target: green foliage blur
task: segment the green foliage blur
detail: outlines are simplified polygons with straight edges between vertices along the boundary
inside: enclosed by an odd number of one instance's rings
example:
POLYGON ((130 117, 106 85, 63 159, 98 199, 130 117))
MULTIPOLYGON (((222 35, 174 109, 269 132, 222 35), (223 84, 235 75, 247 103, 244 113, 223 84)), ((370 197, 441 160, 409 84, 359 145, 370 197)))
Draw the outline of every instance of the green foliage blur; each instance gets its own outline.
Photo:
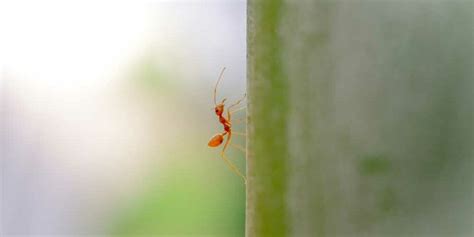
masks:
MULTIPOLYGON (((133 98, 150 105, 146 108, 157 123, 156 128, 150 130, 150 133, 160 134, 163 127, 171 128, 170 142, 165 144, 156 144, 156 147, 162 147, 160 156, 157 151, 152 149, 143 156, 150 160, 162 160, 154 162, 149 166, 150 174, 143 182, 145 188, 141 192, 136 193, 119 208, 110 227, 110 232, 115 236, 134 236, 143 235, 166 236, 243 236, 245 221, 245 186, 240 177, 231 172, 219 156, 220 148, 212 149, 207 147, 207 140, 211 134, 218 132, 222 128, 209 123, 206 115, 214 112, 202 105, 200 100, 190 99, 183 87, 176 82, 172 73, 165 73, 156 61, 154 55, 147 55, 133 68, 125 80, 125 86, 134 88, 133 98), (178 109, 166 109, 170 106, 178 109), (163 124, 166 120, 172 124, 163 124), (163 119, 168 116, 172 118, 163 119)), ((239 151, 231 150, 227 153, 232 160, 240 169, 244 171, 245 155, 239 151)), ((236 143, 245 144, 243 139, 236 138, 236 143)), ((202 101, 211 100, 211 90, 208 97, 202 101)))

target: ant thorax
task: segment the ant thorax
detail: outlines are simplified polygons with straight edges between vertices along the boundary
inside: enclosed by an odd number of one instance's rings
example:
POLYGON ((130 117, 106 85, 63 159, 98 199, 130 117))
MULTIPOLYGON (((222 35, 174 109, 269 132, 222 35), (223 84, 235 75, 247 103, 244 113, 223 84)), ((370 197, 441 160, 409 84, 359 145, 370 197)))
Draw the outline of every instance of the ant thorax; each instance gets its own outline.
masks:
POLYGON ((219 122, 222 124, 229 124, 228 120, 223 116, 221 114, 219 117, 219 122))

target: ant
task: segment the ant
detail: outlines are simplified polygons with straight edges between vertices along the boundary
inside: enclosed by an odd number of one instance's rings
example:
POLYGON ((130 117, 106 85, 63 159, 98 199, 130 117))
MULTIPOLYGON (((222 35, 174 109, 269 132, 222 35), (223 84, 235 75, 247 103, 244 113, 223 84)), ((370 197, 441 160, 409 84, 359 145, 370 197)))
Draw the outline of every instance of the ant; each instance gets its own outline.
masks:
POLYGON ((245 98, 246 94, 239 100, 227 108, 227 117, 224 116, 224 110, 226 98, 225 98, 218 104, 216 99, 217 91, 217 87, 222 78, 224 72, 226 68, 224 67, 221 72, 214 88, 214 103, 215 105, 214 110, 220 122, 224 127, 224 131, 215 135, 209 140, 208 145, 210 147, 216 147, 220 146, 223 142, 226 135, 227 137, 224 146, 221 152, 221 157, 227 164, 232 171, 238 175, 243 178, 244 182, 247 182, 245 177, 232 162, 230 162, 225 154, 226 150, 229 144, 245 153, 245 149, 237 145, 231 143, 232 134, 238 135, 245 136, 245 134, 232 131, 231 115, 236 112, 246 107, 242 107, 238 109, 232 110, 231 109, 240 104, 245 98))

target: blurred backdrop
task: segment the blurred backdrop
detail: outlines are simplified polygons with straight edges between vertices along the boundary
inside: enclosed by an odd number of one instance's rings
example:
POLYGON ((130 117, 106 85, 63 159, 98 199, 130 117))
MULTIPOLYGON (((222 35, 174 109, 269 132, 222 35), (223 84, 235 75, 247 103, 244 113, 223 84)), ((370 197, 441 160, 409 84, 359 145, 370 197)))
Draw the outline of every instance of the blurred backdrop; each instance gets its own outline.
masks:
MULTIPOLYGON (((245 202, 243 181, 231 172, 219 156, 219 149, 207 148, 208 138, 222 130, 213 112, 212 90, 221 68, 226 65, 227 70, 219 90, 219 96, 234 100, 240 98, 245 91, 246 53, 246 3, 242 0, 215 1, 1 1, 0 6, 0 88, 1 236, 20 235, 114 235, 243 236, 245 202)), ((245 162, 244 154, 237 150, 230 150, 229 156, 243 171, 245 162)), ((245 139, 239 138, 235 142, 245 146, 245 139)), ((244 125, 235 129, 244 131, 244 125)))

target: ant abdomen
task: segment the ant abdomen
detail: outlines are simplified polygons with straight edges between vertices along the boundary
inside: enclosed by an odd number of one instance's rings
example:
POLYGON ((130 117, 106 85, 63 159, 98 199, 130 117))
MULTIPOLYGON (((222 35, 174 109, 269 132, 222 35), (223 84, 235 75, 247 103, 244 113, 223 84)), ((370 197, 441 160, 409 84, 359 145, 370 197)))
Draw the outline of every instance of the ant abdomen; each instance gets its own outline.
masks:
POLYGON ((222 144, 222 143, 224 139, 222 134, 217 134, 215 135, 209 140, 208 145, 210 147, 216 147, 222 144))

